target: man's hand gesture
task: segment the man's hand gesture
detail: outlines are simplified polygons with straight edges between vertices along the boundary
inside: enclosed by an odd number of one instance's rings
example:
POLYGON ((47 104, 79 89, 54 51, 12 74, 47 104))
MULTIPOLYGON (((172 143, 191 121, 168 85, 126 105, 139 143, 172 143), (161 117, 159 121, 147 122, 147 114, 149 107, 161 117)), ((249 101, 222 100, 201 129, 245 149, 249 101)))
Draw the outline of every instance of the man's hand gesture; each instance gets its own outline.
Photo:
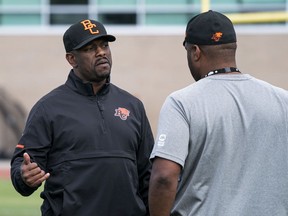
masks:
POLYGON ((21 174, 22 178, 26 185, 27 185, 32 188, 34 188, 40 186, 42 182, 48 179, 50 175, 50 173, 45 173, 45 171, 40 168, 35 162, 31 162, 30 157, 28 154, 29 153, 24 153, 23 156, 23 161, 21 167, 21 174))

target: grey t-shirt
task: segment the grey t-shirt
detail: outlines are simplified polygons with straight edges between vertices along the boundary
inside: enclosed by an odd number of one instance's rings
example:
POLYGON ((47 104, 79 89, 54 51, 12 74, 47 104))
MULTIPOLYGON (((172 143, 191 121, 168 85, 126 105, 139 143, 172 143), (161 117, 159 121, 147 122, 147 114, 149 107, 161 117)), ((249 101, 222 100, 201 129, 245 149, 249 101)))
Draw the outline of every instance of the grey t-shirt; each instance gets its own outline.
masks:
POLYGON ((202 79, 195 83, 168 96, 161 110, 157 135, 154 148, 151 155, 151 159, 157 156, 174 161, 182 166, 182 172, 180 178, 175 202, 171 214, 175 216, 271 216, 288 216, 288 92, 246 74, 232 75, 225 74, 212 76, 202 79))

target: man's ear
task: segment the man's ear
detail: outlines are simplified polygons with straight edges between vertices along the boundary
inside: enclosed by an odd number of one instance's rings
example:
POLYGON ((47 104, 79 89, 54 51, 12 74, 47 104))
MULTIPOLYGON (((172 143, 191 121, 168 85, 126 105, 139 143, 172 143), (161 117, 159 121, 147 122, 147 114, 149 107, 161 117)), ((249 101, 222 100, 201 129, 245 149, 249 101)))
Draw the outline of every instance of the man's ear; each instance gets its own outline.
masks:
POLYGON ((75 56, 73 53, 66 53, 66 59, 73 68, 76 68, 78 66, 77 63, 75 56))
POLYGON ((193 52, 193 56, 192 54, 194 61, 199 61, 201 57, 201 50, 198 45, 193 45, 191 51, 193 52))

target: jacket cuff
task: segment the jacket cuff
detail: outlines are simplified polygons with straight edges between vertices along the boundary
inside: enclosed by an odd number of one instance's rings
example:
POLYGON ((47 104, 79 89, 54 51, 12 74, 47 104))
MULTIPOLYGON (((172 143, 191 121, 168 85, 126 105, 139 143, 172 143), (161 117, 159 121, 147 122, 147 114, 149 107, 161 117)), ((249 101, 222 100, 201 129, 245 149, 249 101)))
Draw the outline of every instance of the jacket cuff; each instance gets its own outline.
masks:
POLYGON ((34 188, 32 188, 27 185, 26 185, 21 176, 21 172, 20 169, 18 169, 15 174, 15 187, 18 192, 23 196, 27 196, 31 195, 34 191, 36 191, 38 187, 34 188))

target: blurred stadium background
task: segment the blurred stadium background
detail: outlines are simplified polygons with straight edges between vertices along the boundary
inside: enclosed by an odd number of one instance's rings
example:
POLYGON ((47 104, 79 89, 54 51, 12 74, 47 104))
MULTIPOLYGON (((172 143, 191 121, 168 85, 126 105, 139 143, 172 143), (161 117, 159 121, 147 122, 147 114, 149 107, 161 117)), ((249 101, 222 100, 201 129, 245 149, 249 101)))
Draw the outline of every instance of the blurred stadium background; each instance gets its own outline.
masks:
POLYGON ((104 23, 109 33, 114 34, 117 38, 116 42, 111 44, 113 63, 112 74, 111 78, 112 82, 129 91, 143 101, 154 133, 156 132, 159 111, 167 95, 171 92, 194 82, 190 74, 186 61, 186 53, 182 46, 187 21, 197 13, 211 9, 227 14, 232 20, 235 26, 238 37, 238 44, 237 61, 239 69, 244 73, 248 73, 288 90, 288 0, 0 0, 0 41, 1 51, 0 92, 0 216, 18 215, 40 215, 39 208, 41 201, 37 192, 33 197, 25 198, 19 196, 12 188, 9 178, 9 159, 21 133, 28 112, 37 100, 52 89, 65 82, 70 68, 65 59, 64 47, 62 41, 62 35, 69 25, 83 18, 89 18, 96 19, 104 23))

